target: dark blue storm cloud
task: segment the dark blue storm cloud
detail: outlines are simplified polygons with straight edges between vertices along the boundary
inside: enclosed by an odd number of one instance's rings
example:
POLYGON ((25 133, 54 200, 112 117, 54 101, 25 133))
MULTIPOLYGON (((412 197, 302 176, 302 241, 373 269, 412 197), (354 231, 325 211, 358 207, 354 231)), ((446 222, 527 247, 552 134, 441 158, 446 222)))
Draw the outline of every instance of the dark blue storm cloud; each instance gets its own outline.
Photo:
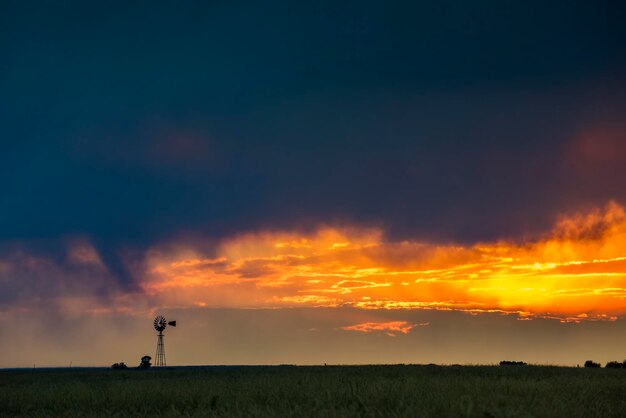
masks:
POLYGON ((104 3, 7 1, 0 4, 0 239, 4 241, 88 236, 98 248, 110 272, 124 279, 128 274, 118 254, 125 249, 143 248, 164 237, 189 232, 214 237, 251 228, 309 228, 321 223, 343 222, 382 226, 391 237, 465 241, 508 237, 544 229, 558 212, 575 205, 626 199, 619 161, 608 159, 598 170, 581 168, 576 142, 583 132, 609 126, 611 145, 624 139, 621 128, 610 128, 626 116, 626 15, 620 1, 510 2, 506 1, 382 2, 187 2, 104 3))

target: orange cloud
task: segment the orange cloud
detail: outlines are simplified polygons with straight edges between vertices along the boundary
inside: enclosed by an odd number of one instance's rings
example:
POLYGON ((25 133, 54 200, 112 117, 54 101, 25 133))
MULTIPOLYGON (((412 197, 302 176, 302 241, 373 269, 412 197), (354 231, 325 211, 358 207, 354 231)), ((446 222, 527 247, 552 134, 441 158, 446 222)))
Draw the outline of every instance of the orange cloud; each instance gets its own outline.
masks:
POLYGON ((236 236, 222 241, 214 249, 211 257, 203 256, 207 249, 180 244, 169 249, 153 248, 146 256, 146 272, 143 282, 144 290, 159 303, 169 306, 191 306, 198 303, 222 307, 267 308, 305 306, 351 306, 366 309, 409 309, 454 310, 475 314, 486 312, 517 315, 521 320, 543 317, 569 322, 596 320, 613 320, 626 312, 626 213, 623 207, 610 202, 606 207, 585 213, 577 213, 559 218, 554 228, 543 237, 527 242, 488 242, 465 246, 412 241, 392 242, 384 240, 382 231, 374 229, 324 227, 311 234, 267 231, 236 236))
POLYGON ((411 324, 405 321, 394 321, 390 322, 368 322, 340 328, 349 331, 355 331, 369 333, 376 331, 381 331, 390 336, 395 337, 397 333, 407 334, 414 328, 418 327, 429 326, 429 322, 415 324, 411 324))

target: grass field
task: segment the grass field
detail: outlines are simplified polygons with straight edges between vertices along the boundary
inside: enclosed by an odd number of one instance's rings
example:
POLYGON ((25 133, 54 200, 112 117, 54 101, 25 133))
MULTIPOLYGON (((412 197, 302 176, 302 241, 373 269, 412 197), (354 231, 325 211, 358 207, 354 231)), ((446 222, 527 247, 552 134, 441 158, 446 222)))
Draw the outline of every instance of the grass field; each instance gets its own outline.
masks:
POLYGON ((285 417, 320 416, 511 417, 555 417, 626 416, 626 370, 568 368, 537 366, 391 366, 270 367, 212 367, 114 371, 102 369, 17 371, 0 371, 0 416, 156 416, 274 416, 285 417))

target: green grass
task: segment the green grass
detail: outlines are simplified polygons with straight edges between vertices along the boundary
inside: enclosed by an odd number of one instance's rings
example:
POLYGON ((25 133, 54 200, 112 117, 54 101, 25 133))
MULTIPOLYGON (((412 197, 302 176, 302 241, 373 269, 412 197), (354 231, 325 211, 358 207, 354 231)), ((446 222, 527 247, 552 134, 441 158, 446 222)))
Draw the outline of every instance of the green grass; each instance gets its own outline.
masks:
POLYGON ((306 417, 365 416, 382 417, 397 416, 430 417, 555 417, 626 416, 626 370, 591 369, 527 366, 395 366, 266 367, 179 368, 142 371, 80 370, 20 371, 0 371, 0 416, 156 416, 253 416, 306 417))

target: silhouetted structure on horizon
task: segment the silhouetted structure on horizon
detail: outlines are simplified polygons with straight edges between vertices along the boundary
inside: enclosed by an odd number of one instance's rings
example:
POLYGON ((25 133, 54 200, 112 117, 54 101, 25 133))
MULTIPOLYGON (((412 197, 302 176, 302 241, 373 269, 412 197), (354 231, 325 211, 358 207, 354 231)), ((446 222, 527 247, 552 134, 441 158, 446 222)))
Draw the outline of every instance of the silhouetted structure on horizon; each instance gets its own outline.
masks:
POLYGON ((148 356, 143 356, 141 359, 140 365, 137 367, 140 369, 149 369, 151 366, 152 365, 150 361, 152 357, 148 356))
POLYGON ((167 325, 176 326, 176 321, 167 322, 164 316, 158 315, 154 320, 154 327, 158 332, 156 356, 155 367, 161 367, 166 366, 166 361, 164 345, 164 336, 163 332, 167 325))

